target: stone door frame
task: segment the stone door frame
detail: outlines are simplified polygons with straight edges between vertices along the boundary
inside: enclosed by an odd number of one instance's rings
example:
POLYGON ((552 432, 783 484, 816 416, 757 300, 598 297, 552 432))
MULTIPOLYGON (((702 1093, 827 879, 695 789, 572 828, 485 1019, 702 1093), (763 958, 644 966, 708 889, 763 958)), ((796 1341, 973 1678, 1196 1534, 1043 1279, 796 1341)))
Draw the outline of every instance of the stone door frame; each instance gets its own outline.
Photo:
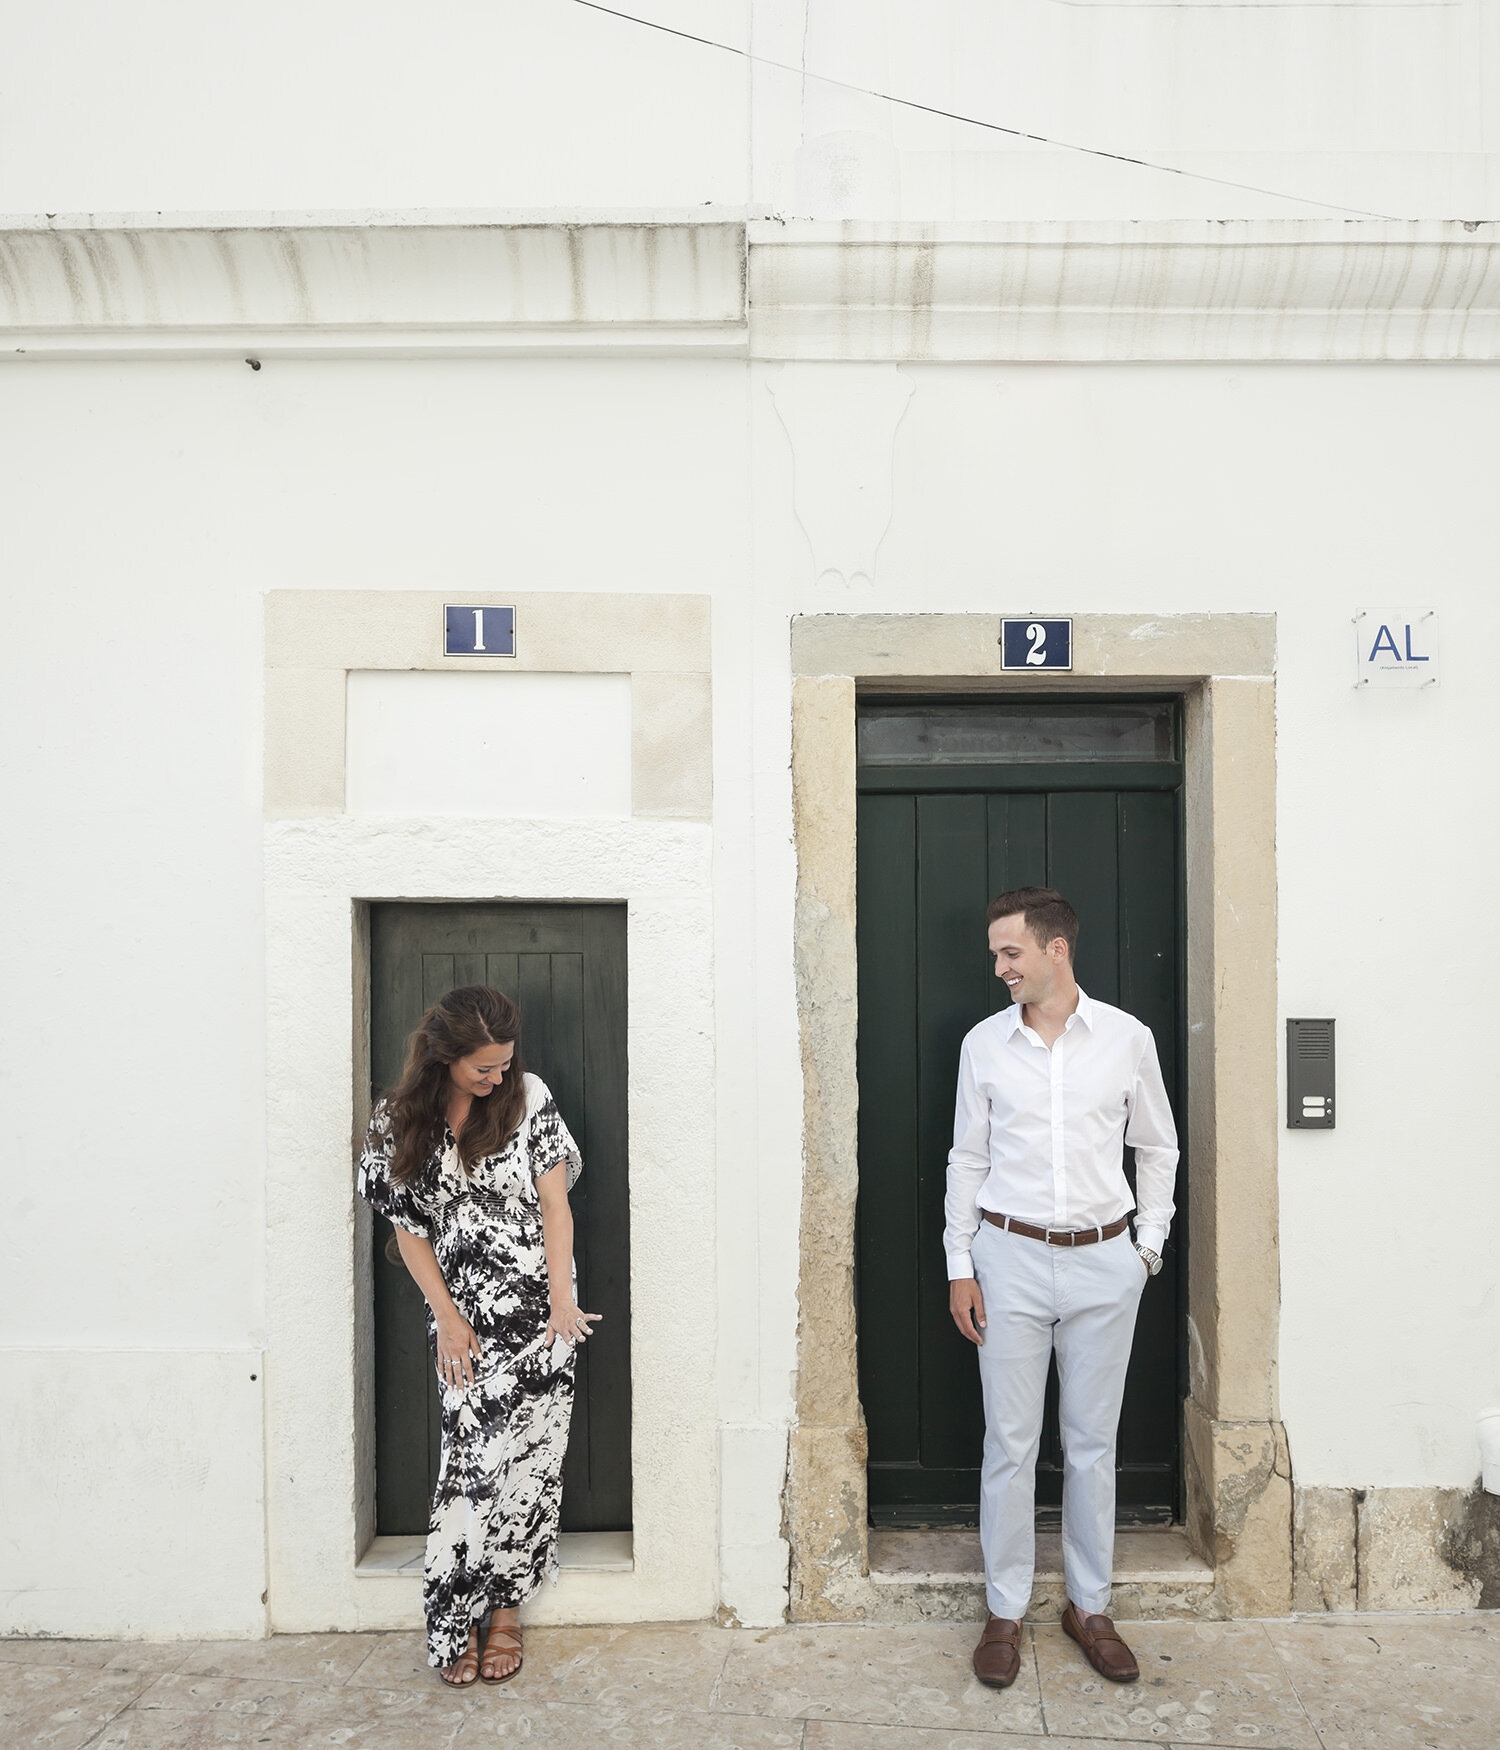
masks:
MULTIPOLYGON (((1190 1394, 1185 1406, 1186 1529, 1196 1552, 1215 1569, 1213 1611, 1226 1616, 1279 1615, 1291 1609, 1292 1483, 1276 1388, 1279 1309, 1275 785, 1275 616, 1243 614, 1075 616, 1073 672, 1047 681, 1046 690, 1170 692, 1184 699, 1187 968, 1189 1206, 1193 1239, 1188 1271, 1190 1394)), ((858 1396, 854 1283, 857 1160, 855 836, 856 800, 855 705, 860 689, 1021 697, 1041 691, 1036 680, 1000 671, 997 614, 827 614, 792 621, 794 831, 797 860, 795 958, 804 1101, 797 1397, 787 1488, 792 1620, 857 1620, 875 1613, 868 1563, 865 1425, 858 1396)))

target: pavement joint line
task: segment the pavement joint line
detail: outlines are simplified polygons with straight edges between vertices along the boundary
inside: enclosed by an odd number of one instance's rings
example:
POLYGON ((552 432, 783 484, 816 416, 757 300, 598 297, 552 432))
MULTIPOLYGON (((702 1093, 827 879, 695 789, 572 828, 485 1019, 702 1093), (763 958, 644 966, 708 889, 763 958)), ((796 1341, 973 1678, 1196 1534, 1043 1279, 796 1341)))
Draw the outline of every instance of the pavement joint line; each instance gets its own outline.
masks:
POLYGON ((1042 1735, 1046 1737, 1051 1736, 1047 1721, 1046 1710, 1036 1633, 1033 1624, 1029 1638, 1030 1648, 1037 1688, 1039 1712, 1042 1725, 1042 1735))
POLYGON ((1259 1626, 1278 1664, 1320 1750, 1327 1750, 1324 1737, 1304 1702, 1290 1668, 1270 1634, 1268 1622, 1262 1621, 1259 1626))

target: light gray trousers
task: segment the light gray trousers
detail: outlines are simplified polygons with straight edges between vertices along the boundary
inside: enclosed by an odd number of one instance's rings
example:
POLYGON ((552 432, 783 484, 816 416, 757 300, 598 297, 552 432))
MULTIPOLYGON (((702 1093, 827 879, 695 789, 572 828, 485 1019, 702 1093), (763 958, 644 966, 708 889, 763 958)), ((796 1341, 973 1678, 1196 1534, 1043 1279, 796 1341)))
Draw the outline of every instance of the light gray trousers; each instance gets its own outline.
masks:
POLYGON ((1114 1542, 1116 1438, 1138 1304, 1148 1275, 1127 1230, 1112 1239, 1077 1248, 1055 1247, 982 1222, 972 1245, 972 1264, 985 1304, 987 1326, 979 1357, 986 1426, 981 1486, 980 1525, 989 1611, 1019 1621, 1030 1603, 1035 1561, 1035 1475, 1050 1354, 1056 1349, 1060 1387, 1060 1426, 1064 1457, 1063 1512, 1064 1572, 1068 1596, 1081 1613, 1105 1613, 1110 1601, 1114 1542))

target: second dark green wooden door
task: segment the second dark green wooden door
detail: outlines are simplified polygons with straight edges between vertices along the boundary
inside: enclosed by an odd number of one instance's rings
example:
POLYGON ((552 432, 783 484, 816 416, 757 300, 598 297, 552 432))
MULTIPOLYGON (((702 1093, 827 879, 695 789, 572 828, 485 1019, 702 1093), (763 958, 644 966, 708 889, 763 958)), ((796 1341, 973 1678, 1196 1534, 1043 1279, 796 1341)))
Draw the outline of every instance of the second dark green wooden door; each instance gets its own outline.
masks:
MULTIPOLYGON (((572 1193, 580 1305, 605 1317, 578 1357, 574 1414, 564 1476, 562 1530, 613 1530, 630 1528, 629 1216, 626 1105, 626 919, 623 905, 389 904, 371 907, 371 1068, 373 1093, 390 1086, 399 1076, 406 1038, 426 1007, 452 987, 488 983, 519 1001, 523 1019, 522 1048, 527 1067, 548 1083, 584 1157, 584 1172, 572 1193)), ((374 1241, 375 1389, 377 1531, 387 1535, 426 1533, 439 1449, 439 1401, 427 1346, 422 1296, 398 1259, 388 1256, 389 1224, 377 1217, 374 1241)))
MULTIPOLYGON (((861 1394, 868 1427, 870 1506, 875 1523, 918 1525, 976 1523, 983 1420, 975 1355, 950 1322, 941 1235, 959 1046, 970 1027, 1009 1002, 987 952, 983 910, 995 893, 1025 884, 1053 885, 1071 898, 1081 917, 1078 981, 1092 996, 1128 1010, 1152 1027, 1173 1105, 1178 1107, 1180 880, 1177 765, 1165 761, 1156 768, 896 769, 862 770, 858 820, 859 1090, 858 1312, 861 1394)), ((1143 1298, 1119 1435, 1119 1518, 1138 1523, 1172 1519, 1179 1505, 1179 1267, 1183 1230, 1180 1214, 1161 1275, 1143 1298)), ((1060 1504, 1061 1470, 1054 1372, 1038 1468, 1037 1509, 1044 1518, 1060 1504)))

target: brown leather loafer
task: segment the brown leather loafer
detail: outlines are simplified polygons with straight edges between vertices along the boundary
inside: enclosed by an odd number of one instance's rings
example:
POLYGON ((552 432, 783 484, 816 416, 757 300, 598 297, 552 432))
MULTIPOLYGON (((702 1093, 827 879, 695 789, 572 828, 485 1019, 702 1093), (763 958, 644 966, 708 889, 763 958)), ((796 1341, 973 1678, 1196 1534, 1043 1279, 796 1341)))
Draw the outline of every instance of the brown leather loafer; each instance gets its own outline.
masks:
POLYGON ((973 1668, 977 1679, 991 1687, 1002 1688, 1010 1686, 1016 1679, 1019 1669, 1019 1650, 1022 1628, 1021 1622, 990 1614, 973 1656, 973 1668))
POLYGON ((1139 1669, 1135 1658, 1107 1616, 1095 1614, 1081 1615, 1070 1600, 1062 1616, 1062 1626, 1066 1633, 1077 1642, 1091 1665, 1106 1680, 1117 1683, 1128 1683, 1138 1680, 1139 1669))

